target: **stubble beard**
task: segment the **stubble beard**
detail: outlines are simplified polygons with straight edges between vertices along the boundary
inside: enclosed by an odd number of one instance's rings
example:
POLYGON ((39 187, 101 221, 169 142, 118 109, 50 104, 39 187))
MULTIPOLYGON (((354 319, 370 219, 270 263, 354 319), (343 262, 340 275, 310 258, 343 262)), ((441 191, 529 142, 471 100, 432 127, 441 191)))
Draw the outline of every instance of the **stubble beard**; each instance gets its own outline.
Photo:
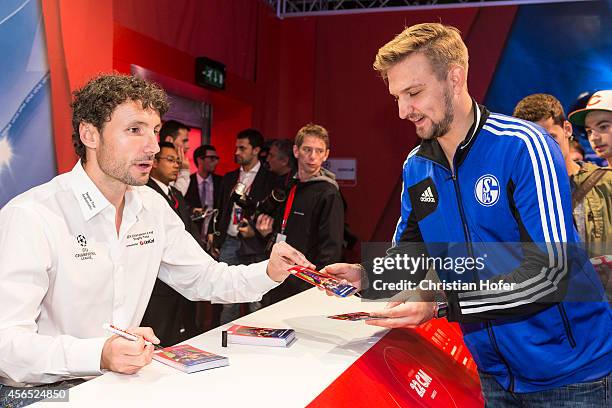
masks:
MULTIPOLYGON (((149 173, 146 178, 136 178, 130 174, 131 163, 124 161, 120 161, 116 159, 117 155, 113 149, 107 149, 102 141, 99 150, 98 164, 101 170, 104 174, 121 182, 127 185, 134 186, 142 186, 146 184, 151 173, 149 173)), ((140 161, 151 160, 151 157, 143 157, 135 161, 142 160, 140 161)))
POLYGON ((430 130, 426 133, 421 132, 417 128, 417 136, 424 140, 429 140, 438 138, 443 136, 450 131, 450 127, 454 119, 454 112, 453 108, 451 95, 449 91, 445 89, 444 96, 444 115, 442 119, 438 122, 433 122, 430 130))
POLYGON ((234 162, 240 166, 245 166, 250 164, 253 162, 253 158, 250 159, 252 160, 249 160, 245 158, 240 157, 236 155, 234 157, 234 162))

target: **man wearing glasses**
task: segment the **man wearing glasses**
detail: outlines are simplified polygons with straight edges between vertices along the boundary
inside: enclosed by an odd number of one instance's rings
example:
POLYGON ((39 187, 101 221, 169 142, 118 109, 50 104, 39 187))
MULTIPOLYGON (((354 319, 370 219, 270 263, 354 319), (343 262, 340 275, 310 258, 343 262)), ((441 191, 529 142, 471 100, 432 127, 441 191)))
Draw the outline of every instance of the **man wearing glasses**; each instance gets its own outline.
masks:
MULTIPOLYGON (((141 324, 152 328, 164 346, 173 345, 203 332, 203 330, 198 330, 195 319, 196 303, 188 300, 157 277, 152 294, 141 324)), ((155 157, 147 185, 164 197, 170 206, 183 222, 186 230, 195 237, 197 236, 196 229, 191 220, 189 207, 180 191, 169 184, 177 179, 182 164, 177 150, 173 143, 167 142, 159 142, 160 150, 155 157)))
POLYGON ((206 248, 208 227, 212 218, 212 212, 216 198, 218 194, 222 177, 214 173, 219 161, 219 157, 214 146, 210 145, 203 145, 196 148, 193 154, 194 163, 197 167, 197 172, 191 175, 188 190, 184 197, 191 208, 192 216, 195 221, 200 233, 200 241, 206 248))

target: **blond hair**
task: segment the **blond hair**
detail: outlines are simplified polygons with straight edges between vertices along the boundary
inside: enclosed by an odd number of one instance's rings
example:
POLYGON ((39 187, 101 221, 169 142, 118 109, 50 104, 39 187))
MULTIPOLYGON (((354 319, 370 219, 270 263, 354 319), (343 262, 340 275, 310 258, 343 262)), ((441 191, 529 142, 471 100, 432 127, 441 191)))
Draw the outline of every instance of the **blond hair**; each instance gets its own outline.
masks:
POLYGON ((301 128, 297 133, 295 138, 294 143, 299 149, 303 143, 306 136, 313 136, 321 140, 325 143, 327 149, 329 149, 330 144, 328 131, 323 127, 319 125, 310 123, 301 128))
POLYGON ((451 65, 459 65, 467 70, 469 57, 467 48, 461 37, 460 31, 454 27, 436 23, 424 23, 408 27, 389 42, 379 49, 373 64, 374 69, 386 80, 388 69, 400 62, 409 55, 413 53, 421 53, 427 57, 435 74, 439 80, 445 79, 451 65))

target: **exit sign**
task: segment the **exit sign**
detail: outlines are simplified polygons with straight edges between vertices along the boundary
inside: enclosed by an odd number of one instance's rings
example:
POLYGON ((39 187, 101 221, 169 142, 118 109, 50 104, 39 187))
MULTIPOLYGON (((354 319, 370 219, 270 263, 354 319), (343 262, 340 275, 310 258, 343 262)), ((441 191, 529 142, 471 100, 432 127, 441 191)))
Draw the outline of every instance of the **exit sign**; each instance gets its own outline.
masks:
POLYGON ((225 65, 223 63, 204 57, 198 57, 196 60, 196 75, 195 82, 200 86, 218 89, 225 89, 226 69, 225 65))

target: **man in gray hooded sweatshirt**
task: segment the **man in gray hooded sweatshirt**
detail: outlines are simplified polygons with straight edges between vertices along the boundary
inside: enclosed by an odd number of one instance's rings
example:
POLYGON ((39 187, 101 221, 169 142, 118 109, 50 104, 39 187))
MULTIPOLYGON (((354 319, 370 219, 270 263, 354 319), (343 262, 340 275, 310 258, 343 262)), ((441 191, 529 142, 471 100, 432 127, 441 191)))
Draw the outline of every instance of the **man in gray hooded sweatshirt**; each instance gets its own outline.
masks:
MULTIPOLYGON (((321 167, 329 155, 329 135, 324 127, 314 124, 309 124, 299 129, 294 142, 293 151, 298 163, 298 170, 287 190, 287 199, 280 209, 274 220, 274 233, 269 236, 277 242, 283 240, 300 251, 320 269, 324 266, 341 260, 344 232, 344 204, 333 173, 321 167)), ((287 279, 282 285, 269 292, 271 303, 290 297, 312 286, 298 279, 287 279)), ((262 235, 270 234, 270 229, 259 228, 263 223, 261 219, 257 226, 262 235)))

